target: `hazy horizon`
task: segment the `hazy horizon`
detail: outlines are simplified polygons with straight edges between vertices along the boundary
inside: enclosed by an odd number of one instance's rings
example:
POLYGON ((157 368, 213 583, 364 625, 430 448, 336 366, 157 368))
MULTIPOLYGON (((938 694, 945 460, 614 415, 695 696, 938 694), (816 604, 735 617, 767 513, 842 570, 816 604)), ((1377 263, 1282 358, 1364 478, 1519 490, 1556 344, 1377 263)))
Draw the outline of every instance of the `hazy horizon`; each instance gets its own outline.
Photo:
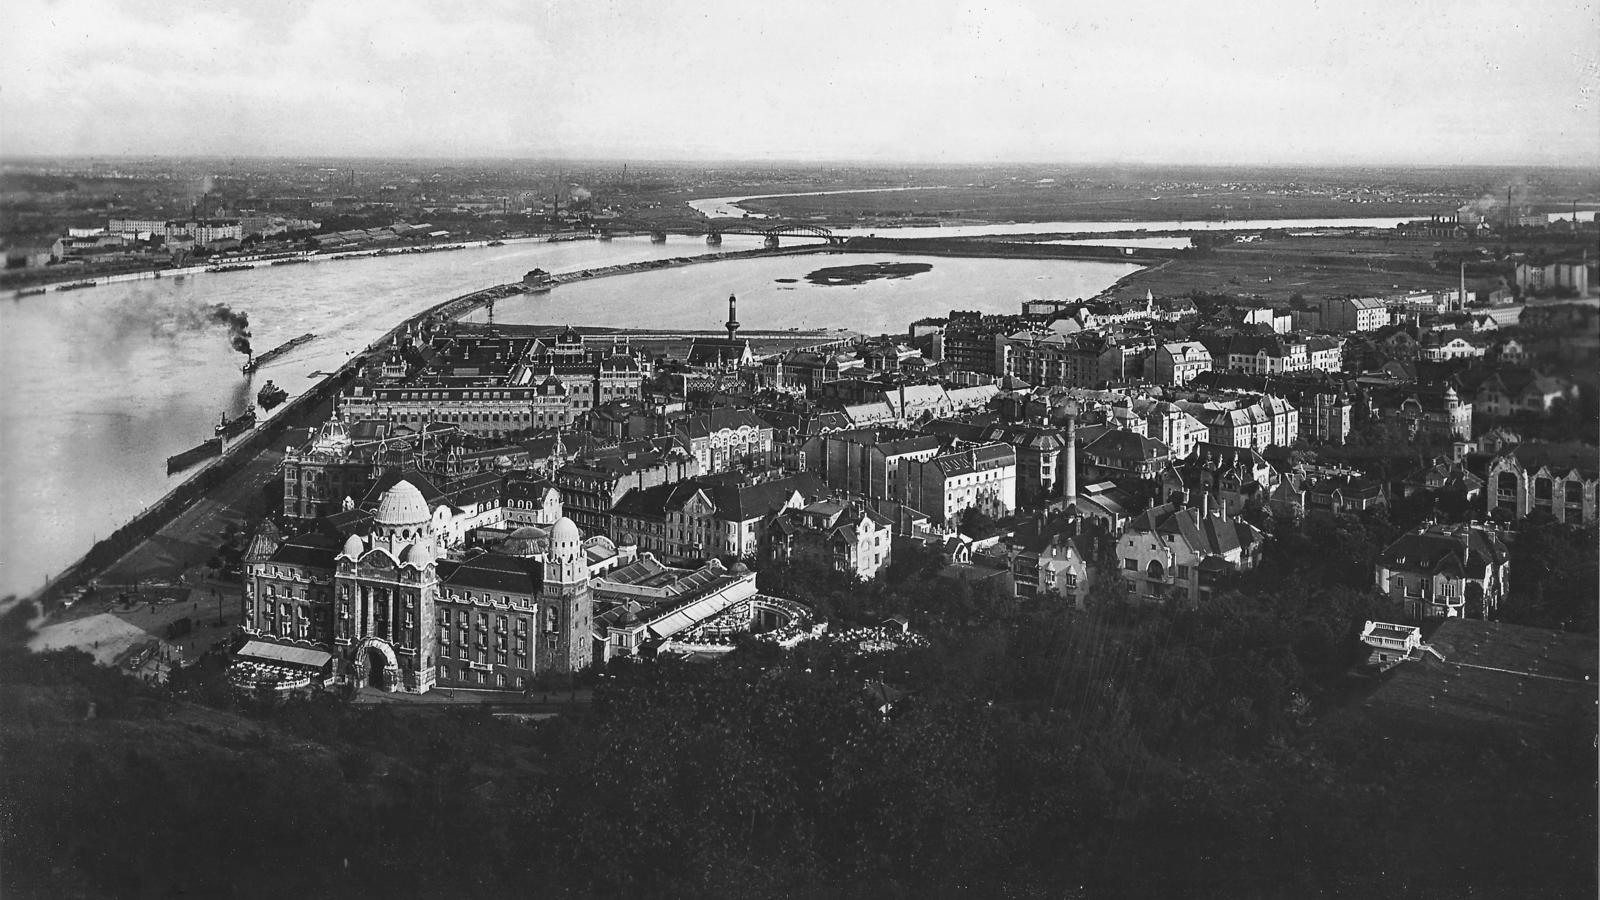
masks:
POLYGON ((1039 2, 891 4, 864 9, 841 4, 656 3, 645 6, 605 4, 222 3, 190 8, 67 1, 8 3, 0 13, 0 152, 6 157, 104 157, 602 161, 683 164, 922 166, 1462 167, 1585 168, 1599 166, 1600 4, 1573 0, 1522 7, 1493 2, 1157 4, 1129 8, 1039 2))

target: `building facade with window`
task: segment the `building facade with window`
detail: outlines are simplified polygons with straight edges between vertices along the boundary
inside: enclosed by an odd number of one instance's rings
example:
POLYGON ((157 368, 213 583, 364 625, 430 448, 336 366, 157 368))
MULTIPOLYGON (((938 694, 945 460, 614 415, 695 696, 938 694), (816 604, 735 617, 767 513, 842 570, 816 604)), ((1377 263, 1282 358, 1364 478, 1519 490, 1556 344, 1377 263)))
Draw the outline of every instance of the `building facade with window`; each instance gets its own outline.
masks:
POLYGON ((763 532, 763 550, 766 558, 775 561, 800 561, 814 563, 864 579, 871 579, 890 561, 893 532, 889 519, 859 504, 827 500, 785 510, 773 516, 763 532))
POLYGON ((1248 522, 1219 515, 1207 515, 1197 508, 1175 508, 1169 505, 1152 509, 1132 519, 1117 543, 1117 554, 1129 595, 1158 601, 1172 596, 1195 603, 1210 592, 1212 579, 1222 573, 1252 569, 1258 563, 1265 536, 1248 522))
POLYGON ((591 663, 593 651, 590 630, 594 611, 588 583, 590 573, 582 546, 581 534, 571 520, 562 518, 550 530, 547 550, 542 559, 488 553, 443 566, 445 573, 433 606, 436 628, 436 683, 444 687, 524 689, 535 676, 576 673, 591 663))
POLYGON ((424 693, 440 684, 488 688, 522 688, 535 674, 578 672, 591 662, 589 573, 580 533, 572 521, 562 518, 552 527, 546 552, 539 558, 525 558, 486 554, 464 562, 441 558, 435 518, 418 487, 402 479, 384 493, 363 534, 351 534, 341 545, 316 535, 279 544, 269 530, 257 536, 246 555, 245 632, 274 643, 326 651, 338 660, 338 674, 349 682, 393 692, 424 693))
POLYGON ((1545 446, 1534 444, 1521 444, 1504 449, 1490 461, 1486 489, 1487 511, 1490 515, 1520 519, 1536 512, 1545 513, 1562 522, 1587 525, 1595 522, 1600 503, 1600 460, 1593 448, 1545 446))
POLYGON ((1509 571, 1509 552, 1495 531, 1472 525, 1435 525, 1422 527, 1400 537, 1382 553, 1375 566, 1375 587, 1395 601, 1403 604, 1409 617, 1464 617, 1485 618, 1491 616, 1505 593, 1509 571))

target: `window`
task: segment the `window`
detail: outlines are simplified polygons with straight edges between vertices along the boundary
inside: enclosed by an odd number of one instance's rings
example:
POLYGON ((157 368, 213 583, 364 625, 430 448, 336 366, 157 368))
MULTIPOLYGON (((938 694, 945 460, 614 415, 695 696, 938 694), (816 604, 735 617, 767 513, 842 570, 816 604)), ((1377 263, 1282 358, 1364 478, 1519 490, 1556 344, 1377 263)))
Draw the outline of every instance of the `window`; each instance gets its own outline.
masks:
POLYGON ((1189 567, 1185 565, 1178 565, 1176 568, 1176 575, 1178 579, 1183 580, 1189 579, 1189 567))
POLYGON ((1132 571, 1138 571, 1138 564, 1136 559, 1130 558, 1125 558, 1124 562, 1125 566, 1125 570, 1132 571))

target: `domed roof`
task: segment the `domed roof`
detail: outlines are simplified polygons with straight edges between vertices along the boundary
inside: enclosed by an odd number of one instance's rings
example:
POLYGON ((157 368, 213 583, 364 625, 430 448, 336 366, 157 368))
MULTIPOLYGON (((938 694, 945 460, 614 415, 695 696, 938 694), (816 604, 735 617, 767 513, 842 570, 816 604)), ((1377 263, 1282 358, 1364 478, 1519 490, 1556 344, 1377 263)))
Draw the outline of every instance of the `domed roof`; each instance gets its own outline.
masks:
POLYGON ((408 564, 421 568, 432 562, 432 557, 424 545, 419 543, 412 543, 403 548, 399 556, 399 563, 408 564))
POLYGON ((261 561, 269 559, 275 554, 281 545, 281 537, 276 527, 271 520, 267 518, 253 537, 245 555, 246 560, 261 561))
POLYGON ((501 542, 498 551, 508 556, 531 557, 544 553, 547 548, 547 535, 545 530, 532 526, 523 526, 516 529, 501 542))
POLYGON ((376 524, 387 526, 414 525, 426 522, 430 517, 428 506, 419 489, 407 481, 401 480, 381 496, 375 519, 376 524))
POLYGON ((359 559, 364 550, 364 544, 361 537, 356 534, 351 534, 344 544, 342 555, 354 559, 359 559))
POLYGON ((551 532, 551 539, 556 542, 580 542, 582 538, 581 532, 570 518, 564 516, 555 523, 551 532))

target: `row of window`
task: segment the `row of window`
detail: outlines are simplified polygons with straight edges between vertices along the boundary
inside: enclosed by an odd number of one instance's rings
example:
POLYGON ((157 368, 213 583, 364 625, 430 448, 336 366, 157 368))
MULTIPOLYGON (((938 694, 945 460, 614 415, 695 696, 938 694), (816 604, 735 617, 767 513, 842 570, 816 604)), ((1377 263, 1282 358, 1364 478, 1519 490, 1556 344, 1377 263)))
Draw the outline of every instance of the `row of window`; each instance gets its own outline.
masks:
MULTIPOLYGON (((437 668, 437 677, 441 680, 455 680, 471 684, 487 685, 491 682, 490 673, 465 666, 460 668, 458 677, 453 675, 450 666, 441 664, 437 668)), ((492 682, 496 688, 514 687, 519 690, 525 689, 528 680, 523 676, 515 676, 509 680, 505 673, 493 673, 492 682)))
MULTIPOLYGON (((1190 576, 1190 566, 1180 564, 1175 566, 1175 577, 1180 580, 1188 580, 1190 576)), ((1164 578, 1164 570, 1158 562, 1151 562, 1149 576, 1155 578, 1164 578)), ((1139 571, 1138 561, 1134 558, 1124 558, 1124 571, 1139 571)))
MULTIPOLYGON (((437 611, 437 622, 440 628, 441 643, 453 625, 459 627, 464 633, 474 621, 474 614, 467 611, 442 608, 437 611)), ((494 620, 494 632, 503 635, 508 632, 508 627, 514 627, 516 635, 526 635, 530 628, 530 619, 525 616, 519 616, 513 621, 506 615, 495 615, 494 620)), ((551 604, 545 607, 543 618, 546 632, 555 633, 560 630, 560 611, 557 605, 551 604)), ((476 612, 475 623, 479 633, 488 633, 490 625, 489 612, 476 612)))

